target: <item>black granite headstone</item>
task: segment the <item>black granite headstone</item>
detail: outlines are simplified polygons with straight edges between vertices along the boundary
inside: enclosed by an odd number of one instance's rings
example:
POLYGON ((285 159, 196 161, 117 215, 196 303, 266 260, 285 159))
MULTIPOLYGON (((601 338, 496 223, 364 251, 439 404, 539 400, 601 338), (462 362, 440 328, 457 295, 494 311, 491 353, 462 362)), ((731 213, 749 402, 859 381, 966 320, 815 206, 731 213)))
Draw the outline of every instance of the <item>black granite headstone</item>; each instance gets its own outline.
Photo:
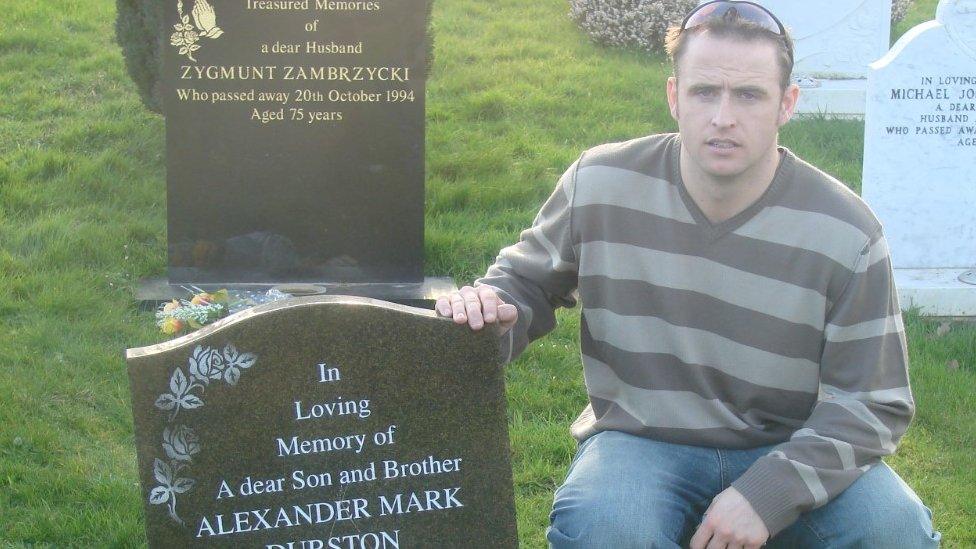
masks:
POLYGON ((167 136, 169 283, 204 284, 311 282, 419 282, 423 280, 424 112, 427 0, 160 0, 166 3, 169 38, 164 57, 163 97, 167 136))
POLYGON ((488 330, 476 332, 427 311, 364 298, 342 297, 306 297, 272 303, 239 313, 180 339, 127 352, 138 459, 149 543, 154 547, 259 547, 271 549, 454 547, 514 547, 517 543, 502 367, 498 366, 497 335, 488 330))

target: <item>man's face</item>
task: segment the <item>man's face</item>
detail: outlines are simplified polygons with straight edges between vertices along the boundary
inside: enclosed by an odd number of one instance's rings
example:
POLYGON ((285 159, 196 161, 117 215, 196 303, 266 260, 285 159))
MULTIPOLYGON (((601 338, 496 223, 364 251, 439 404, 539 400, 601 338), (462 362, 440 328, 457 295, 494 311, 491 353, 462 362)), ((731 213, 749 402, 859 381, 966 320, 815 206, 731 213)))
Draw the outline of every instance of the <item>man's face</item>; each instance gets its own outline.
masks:
POLYGON ((789 120, 798 96, 798 87, 790 86, 784 94, 780 86, 780 71, 775 44, 762 40, 746 41, 724 38, 716 38, 705 34, 691 37, 677 68, 678 78, 668 79, 667 91, 671 114, 678 123, 683 146, 694 168, 704 175, 720 180, 738 180, 754 175, 771 155, 775 154, 778 128, 789 120))

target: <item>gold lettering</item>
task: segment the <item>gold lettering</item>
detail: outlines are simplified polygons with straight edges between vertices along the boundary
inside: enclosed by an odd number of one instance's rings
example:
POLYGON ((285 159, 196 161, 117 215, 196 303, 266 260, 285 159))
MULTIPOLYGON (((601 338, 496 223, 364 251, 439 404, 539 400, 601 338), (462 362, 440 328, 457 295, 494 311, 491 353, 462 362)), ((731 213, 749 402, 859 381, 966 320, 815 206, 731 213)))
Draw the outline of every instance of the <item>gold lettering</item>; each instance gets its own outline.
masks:
POLYGON ((218 80, 275 80, 275 74, 276 66, 220 66, 210 65, 208 66, 183 66, 182 69, 181 79, 218 80))
POLYGON ((348 10, 371 11, 376 11, 381 9, 380 3, 374 0, 368 1, 345 1, 323 0, 316 0, 315 7, 319 10, 332 10, 341 11, 348 10))

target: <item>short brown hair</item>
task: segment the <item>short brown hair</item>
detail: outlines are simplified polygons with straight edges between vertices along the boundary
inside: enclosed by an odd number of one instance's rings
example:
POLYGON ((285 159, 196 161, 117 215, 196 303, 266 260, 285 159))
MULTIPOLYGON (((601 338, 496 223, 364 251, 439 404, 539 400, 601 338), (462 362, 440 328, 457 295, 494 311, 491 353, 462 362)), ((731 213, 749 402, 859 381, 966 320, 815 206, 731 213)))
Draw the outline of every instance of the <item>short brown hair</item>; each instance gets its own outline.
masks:
POLYGON ((794 50, 793 41, 788 31, 784 30, 784 35, 778 35, 764 28, 758 24, 744 19, 726 19, 710 19, 695 27, 684 31, 678 26, 673 26, 668 29, 665 41, 665 48, 672 61, 674 73, 677 77, 678 69, 678 63, 687 48, 687 43, 691 36, 707 32, 712 36, 718 38, 727 38, 744 41, 766 40, 776 45, 778 53, 778 61, 781 71, 780 85, 784 91, 789 85, 794 63, 794 50))

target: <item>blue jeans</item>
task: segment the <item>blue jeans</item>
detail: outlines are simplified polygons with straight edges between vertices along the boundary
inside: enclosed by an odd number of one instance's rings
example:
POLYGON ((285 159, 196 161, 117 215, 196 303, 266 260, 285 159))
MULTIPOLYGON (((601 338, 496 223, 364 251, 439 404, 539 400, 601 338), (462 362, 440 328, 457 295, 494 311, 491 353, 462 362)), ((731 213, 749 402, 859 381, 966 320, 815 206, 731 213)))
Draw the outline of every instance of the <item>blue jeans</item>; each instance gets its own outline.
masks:
MULTIPOLYGON (((742 450, 710 448, 660 442, 615 431, 605 431, 592 436, 579 445, 565 481, 556 491, 547 536, 551 547, 624 548, 670 548, 687 546, 712 498, 730 486, 755 460, 769 452, 773 445, 742 450)), ((766 548, 862 547, 867 548, 927 548, 940 546, 941 534, 933 529, 930 510, 895 472, 882 462, 865 473, 847 489, 823 506, 802 514, 797 521, 767 542, 766 548)))

